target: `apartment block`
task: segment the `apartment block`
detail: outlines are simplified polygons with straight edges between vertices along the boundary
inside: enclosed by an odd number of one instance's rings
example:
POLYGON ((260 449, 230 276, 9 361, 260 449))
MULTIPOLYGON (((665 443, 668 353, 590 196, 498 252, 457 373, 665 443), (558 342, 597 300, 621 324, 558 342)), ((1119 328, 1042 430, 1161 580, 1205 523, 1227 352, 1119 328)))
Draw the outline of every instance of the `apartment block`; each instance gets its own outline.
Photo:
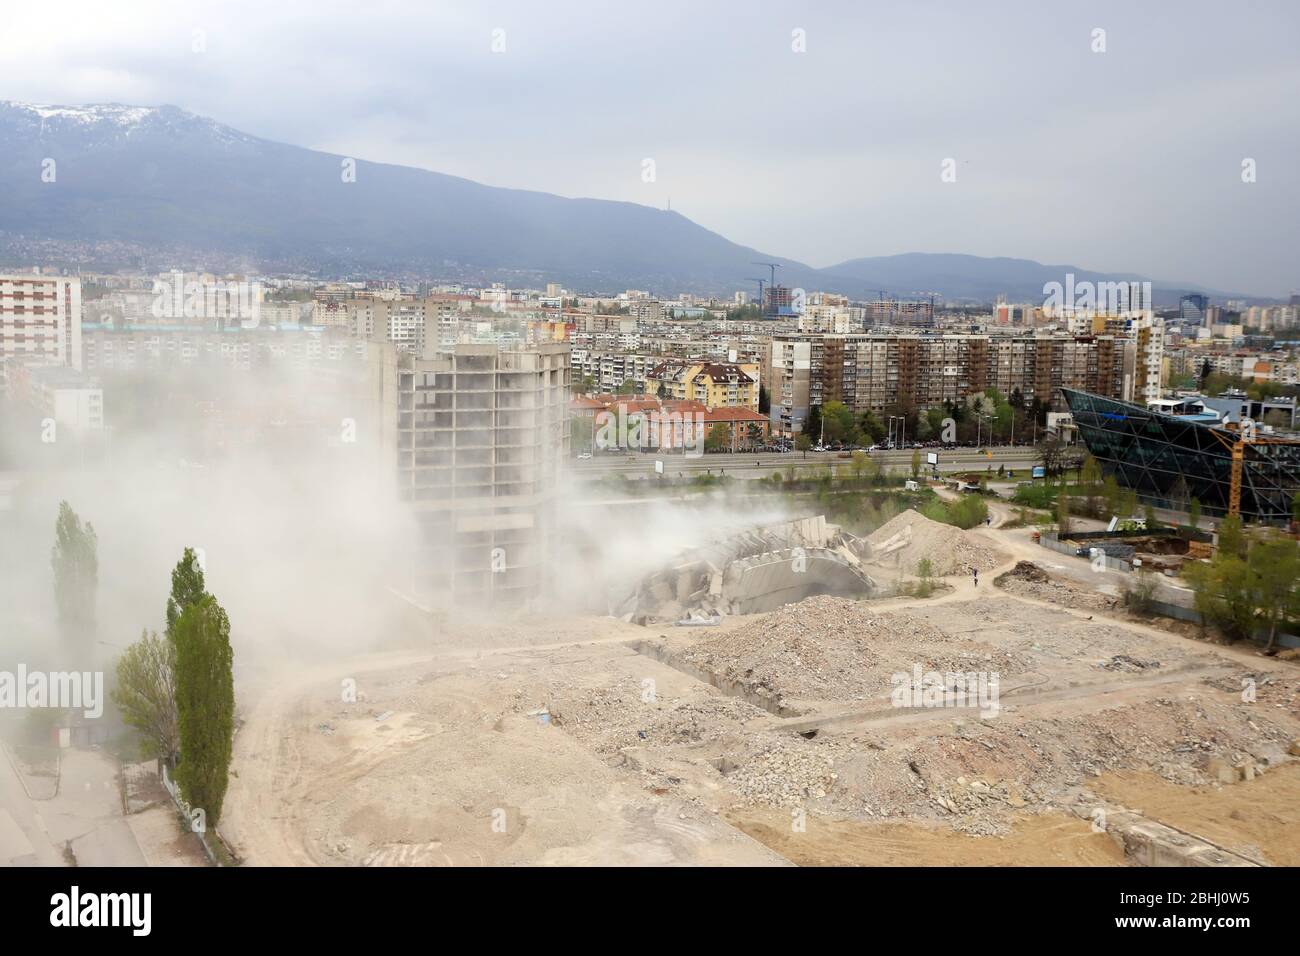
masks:
POLYGON ((366 343, 336 328, 261 329, 220 332, 197 329, 134 329, 127 331, 94 329, 83 332, 83 365, 87 372, 158 370, 196 366, 221 367, 238 371, 281 364, 297 369, 316 369, 337 365, 351 365, 362 370, 366 356, 366 343))
POLYGON ((60 365, 80 370, 82 366, 81 325, 82 315, 81 284, 78 278, 21 274, 0 275, 0 367, 9 359, 16 359, 23 364, 60 365))
POLYGON ((92 377, 65 366, 46 366, 21 364, 18 360, 9 360, 6 378, 7 392, 10 398, 26 404, 37 415, 54 421, 59 428, 69 428, 78 433, 102 431, 104 424, 103 392, 99 382, 92 377))
POLYGON ((745 407, 757 409, 759 401, 759 366, 734 363, 698 362, 668 360, 659 363, 647 372, 646 391, 666 399, 700 402, 707 408, 726 407, 745 407))
POLYGON ((963 401, 969 396, 993 387, 1008 396, 1017 394, 1024 403, 1060 404, 1059 387, 1078 387, 1096 394, 1122 397, 1126 389, 1147 386, 1148 379, 1136 377, 1140 348, 1153 349, 1151 341, 1098 335, 998 335, 967 333, 864 333, 845 335, 786 334, 773 337, 768 375, 773 430, 787 435, 798 429, 811 406, 838 400, 856 412, 886 412, 924 409, 963 401))
POLYGON ((659 356, 636 352, 600 351, 587 348, 573 347, 570 357, 573 380, 580 382, 585 378, 590 378, 593 392, 618 392, 626 383, 631 382, 637 392, 645 391, 649 371, 662 360, 659 356))

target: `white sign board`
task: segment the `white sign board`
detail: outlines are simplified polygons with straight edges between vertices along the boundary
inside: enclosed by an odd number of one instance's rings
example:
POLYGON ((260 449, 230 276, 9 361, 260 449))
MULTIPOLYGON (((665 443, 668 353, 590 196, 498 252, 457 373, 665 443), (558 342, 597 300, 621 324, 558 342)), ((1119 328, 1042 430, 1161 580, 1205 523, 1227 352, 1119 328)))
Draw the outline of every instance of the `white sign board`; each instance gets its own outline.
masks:
POLYGON ((656 474, 664 474, 664 464, 663 460, 656 459, 655 462, 655 470, 656 474))
POLYGON ((938 465, 938 457, 937 453, 933 452, 929 452, 927 455, 927 463, 930 465, 938 465))

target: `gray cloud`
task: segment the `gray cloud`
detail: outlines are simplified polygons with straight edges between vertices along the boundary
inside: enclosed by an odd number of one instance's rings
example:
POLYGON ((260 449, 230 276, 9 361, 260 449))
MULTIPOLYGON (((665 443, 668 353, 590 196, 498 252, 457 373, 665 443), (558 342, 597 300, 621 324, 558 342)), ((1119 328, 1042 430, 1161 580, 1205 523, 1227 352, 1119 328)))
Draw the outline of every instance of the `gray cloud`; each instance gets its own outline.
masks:
POLYGON ((920 250, 1020 256, 1274 295, 1300 285, 1293 253, 1300 239, 1300 194, 1295 159, 1300 141, 1300 66, 1294 58, 1300 15, 1293 3, 1138 5, 1126 3, 916 3, 883 10, 857 3, 525 3, 134 4, 128 7, 58 1, 6 13, 12 27, 0 39, 0 95, 29 101, 175 103, 258 135, 373 159, 423 166, 489 183, 672 206, 734 240, 820 265, 858 256, 920 250), (941 184, 938 164, 949 155, 959 160, 958 183, 941 184), (1240 183, 1242 158, 1258 161, 1258 183, 1240 183), (657 182, 641 182, 641 159, 656 158, 657 182), (1091 52, 1091 30, 1106 29, 1107 53, 1091 52), (794 28, 806 30, 807 53, 790 51, 794 28), (492 30, 505 30, 506 52, 491 53, 492 30), (205 52, 193 53, 194 31, 203 31, 205 52))

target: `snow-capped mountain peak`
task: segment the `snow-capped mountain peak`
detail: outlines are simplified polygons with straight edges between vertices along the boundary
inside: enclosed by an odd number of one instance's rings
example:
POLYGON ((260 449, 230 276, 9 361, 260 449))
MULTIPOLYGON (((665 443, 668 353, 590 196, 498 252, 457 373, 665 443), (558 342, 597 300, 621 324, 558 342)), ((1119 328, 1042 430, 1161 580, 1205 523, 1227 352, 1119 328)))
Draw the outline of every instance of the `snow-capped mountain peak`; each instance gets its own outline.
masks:
POLYGON ((71 107, 37 104, 10 104, 34 112, 43 119, 58 118, 83 123, 111 122, 120 125, 137 125, 143 120, 156 112, 156 108, 124 106, 119 104, 97 104, 78 107, 71 107))
POLYGON ((258 140, 231 127, 171 105, 152 107, 110 103, 73 106, 0 101, 0 116, 6 115, 19 126, 27 125, 34 135, 43 139, 48 135, 88 135, 98 138, 133 138, 137 134, 147 133, 168 136, 204 136, 217 145, 256 144, 258 140))

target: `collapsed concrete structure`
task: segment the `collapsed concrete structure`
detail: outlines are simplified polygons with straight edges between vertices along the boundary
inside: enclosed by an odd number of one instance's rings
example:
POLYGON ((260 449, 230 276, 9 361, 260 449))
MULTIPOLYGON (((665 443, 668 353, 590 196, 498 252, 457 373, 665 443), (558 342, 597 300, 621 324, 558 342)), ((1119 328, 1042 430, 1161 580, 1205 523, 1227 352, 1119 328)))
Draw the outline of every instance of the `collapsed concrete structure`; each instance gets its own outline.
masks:
POLYGON ((636 623, 666 622, 707 623, 721 615, 761 613, 820 594, 859 598, 871 597, 877 590, 875 582, 861 569, 866 543, 819 516, 759 527, 684 553, 671 564, 643 578, 632 593, 610 610, 614 615, 636 623))

